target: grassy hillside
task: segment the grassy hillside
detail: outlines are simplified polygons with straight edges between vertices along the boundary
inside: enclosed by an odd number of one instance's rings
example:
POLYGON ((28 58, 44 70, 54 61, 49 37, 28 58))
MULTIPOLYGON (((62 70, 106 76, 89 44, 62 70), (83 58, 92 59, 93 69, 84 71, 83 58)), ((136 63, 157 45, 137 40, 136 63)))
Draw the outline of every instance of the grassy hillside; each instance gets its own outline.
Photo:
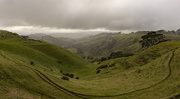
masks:
MULTIPOLYGON (((155 99, 171 97, 175 96, 177 97, 180 93, 179 87, 180 83, 180 81, 179 77, 180 72, 178 69, 180 65, 179 64, 178 57, 180 57, 180 42, 178 41, 172 41, 170 42, 165 42, 152 47, 137 54, 131 57, 127 58, 122 58, 106 61, 100 64, 100 66, 105 65, 109 66, 106 68, 100 69, 100 71, 98 78, 96 78, 97 76, 92 77, 94 81, 97 84, 99 84, 97 89, 101 88, 110 92, 105 93, 107 94, 113 92, 115 96, 111 96, 114 98, 118 98, 117 97, 121 99, 127 98, 148 99, 152 98, 155 99), (112 64, 116 64, 113 67, 112 66, 111 68, 112 64), (97 79, 101 79, 102 80, 97 80, 97 79), (106 87, 101 87, 104 86, 106 87)), ((87 78, 91 80, 91 77, 87 78)))
POLYGON ((78 69, 82 67, 86 67, 84 65, 88 63, 86 62, 78 56, 73 54, 66 50, 61 48, 47 43, 32 41, 27 41, 23 40, 20 36, 16 36, 18 37, 15 37, 8 39, 8 36, 7 38, 3 40, 2 38, 1 42, 2 42, 1 46, 1 50, 7 52, 3 52, 8 54, 9 52, 14 55, 19 55, 29 59, 29 61, 34 61, 35 64, 37 61, 37 65, 40 61, 40 63, 44 63, 43 65, 47 67, 56 67, 60 69, 63 69, 63 66, 68 64, 68 67, 75 69, 77 68, 78 69), (60 63, 57 62, 60 61, 60 63))
POLYGON ((79 40, 81 41, 76 42, 76 45, 75 45, 79 50, 78 54, 80 54, 82 56, 100 57, 105 56, 105 57, 109 56, 111 52, 116 51, 122 51, 124 53, 129 53, 127 52, 134 53, 140 51, 141 47, 141 45, 139 45, 138 40, 139 40, 141 36, 140 35, 130 34, 112 34, 111 35, 105 34, 101 34, 99 35, 85 39, 79 40))
POLYGON ((55 99, 69 99, 92 98, 96 99, 102 98, 127 99, 131 98, 136 99, 153 99, 178 97, 180 94, 180 66, 179 62, 180 54, 180 41, 170 41, 161 43, 155 46, 149 48, 128 58, 120 58, 106 61, 100 64, 91 64, 79 57, 64 49, 60 47, 56 46, 46 43, 34 41, 26 41, 21 37, 15 34, 10 33, 6 31, 0 31, 0 88, 0 98, 27 98, 32 99, 37 98, 37 99, 41 98, 46 99, 50 98, 55 99), (72 73, 76 76, 73 78, 69 77, 69 81, 61 79, 64 75, 60 71, 61 69, 65 73, 72 73), (107 65, 107 68, 100 69, 100 73, 97 74, 97 68, 103 65, 107 65), (30 62, 34 62, 35 65, 31 65, 30 62), (79 77, 79 79, 75 79, 75 77, 79 77))
MULTIPOLYGON (((42 81, 41 80, 37 75, 33 73, 32 69, 37 69, 46 72, 50 75, 55 75, 52 73, 56 73, 56 75, 60 75, 59 78, 60 80, 63 75, 59 72, 63 70, 63 73, 73 73, 75 77, 74 78, 78 76, 81 79, 82 74, 84 74, 83 76, 87 74, 87 69, 93 64, 89 64, 86 60, 84 60, 80 57, 68 51, 57 46, 52 45, 47 43, 35 41, 27 41, 17 34, 6 31, 0 31, 0 55, 1 61, 0 63, 1 67, 2 79, 4 78, 6 80, 10 81, 9 89, 6 89, 5 92, 9 90, 9 91, 14 90, 19 90, 21 93, 26 95, 25 92, 21 92, 21 88, 17 88, 17 87, 21 87, 27 91, 31 90, 37 94, 39 93, 43 95, 41 96, 50 97, 45 95, 51 91, 55 89, 52 89, 49 90, 48 85, 43 85, 42 81), (46 88, 38 89, 43 86, 47 86, 46 88), (34 66, 30 64, 32 61, 35 65, 34 66), (11 83, 14 83, 13 86, 11 83), (41 93, 39 92, 44 91, 41 93), (38 86, 37 88, 35 87, 38 86)), ((2 82, 2 87, 4 86, 3 83, 8 83, 3 81, 2 82)), ((56 91, 54 92, 50 92, 51 93, 57 93, 56 91)), ((1 90, 3 94, 4 91, 5 90, 1 90)), ((30 96, 28 95, 27 95, 28 98, 30 96)), ((11 96, 11 98, 13 97, 15 96, 11 96)), ((58 94, 56 97, 59 96, 58 94)), ((6 97, 6 95, 3 96, 6 97)), ((53 94, 52 95, 53 98, 53 94)))
MULTIPOLYGON (((67 49, 72 52, 76 54, 86 58, 91 57, 95 57, 99 58, 103 57, 107 57, 113 52, 120 51, 124 53, 136 53, 141 51, 142 49, 141 45, 139 43, 140 39, 141 41, 141 36, 146 35, 144 34, 128 34, 110 33, 104 33, 93 36, 91 36, 80 39, 75 40, 63 38, 56 38, 49 36, 43 36, 43 41, 52 44, 63 47, 63 48, 67 49)), ((166 35, 166 39, 169 40, 180 40, 180 35, 175 35, 164 33, 165 32, 162 33, 166 35)), ((33 37, 33 35, 30 35, 30 38, 37 39, 36 37, 33 37)), ((40 40, 42 40, 42 37, 39 37, 39 41, 40 40)), ((33 34, 35 35, 37 34, 33 34)), ((37 35, 38 37, 38 34, 37 35)))
MULTIPOLYGON (((75 48, 78 50, 77 53, 78 55, 88 57, 88 56, 93 57, 97 57, 102 58, 100 57, 105 57, 109 56, 112 52, 121 51, 124 53, 136 53, 141 51, 142 49, 142 48, 139 42, 141 40, 141 36, 145 35, 143 34, 101 34, 87 38, 82 39, 75 42, 74 47, 75 48)), ((166 39, 171 40, 180 40, 180 35, 178 35, 164 34, 166 35, 166 39)))
POLYGON ((32 34, 27 36, 31 39, 40 40, 44 42, 48 42, 48 43, 62 47, 74 45, 73 44, 72 42, 74 41, 71 39, 60 37, 56 37, 56 38, 49 35, 41 34, 32 34))

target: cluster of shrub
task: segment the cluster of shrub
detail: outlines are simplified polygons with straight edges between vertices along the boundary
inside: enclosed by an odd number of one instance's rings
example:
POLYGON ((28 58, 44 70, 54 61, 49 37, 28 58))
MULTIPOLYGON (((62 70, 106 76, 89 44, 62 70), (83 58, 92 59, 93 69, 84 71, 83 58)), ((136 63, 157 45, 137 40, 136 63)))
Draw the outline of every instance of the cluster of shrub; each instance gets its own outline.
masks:
MULTIPOLYGON (((60 72, 61 73, 65 76, 61 77, 61 79, 65 80, 69 80, 69 78, 67 77, 73 78, 74 76, 74 74, 67 73, 63 73, 63 71, 61 69, 60 72)), ((79 79, 79 77, 77 77, 74 79, 79 79)))
POLYGON ((147 34, 142 36, 141 38, 143 39, 138 42, 141 43, 143 49, 144 47, 145 49, 155 45, 162 42, 167 41, 165 38, 166 38, 166 36, 162 34, 160 34, 156 32, 152 32, 154 31, 147 33, 147 34))
POLYGON ((62 73, 62 74, 71 78, 75 77, 74 76, 74 74, 66 73, 62 73))
POLYGON ((104 69, 115 66, 115 63, 108 65, 103 65, 99 66, 96 70, 98 71, 96 72, 97 74, 100 73, 101 69, 104 69))
MULTIPOLYGON (((91 57, 89 56, 88 55, 87 60, 92 63, 96 62, 100 63, 107 60, 118 58, 123 57, 127 57, 135 55, 131 53, 124 53, 124 54, 120 51, 116 51, 118 52, 113 52, 109 55, 111 56, 106 57, 98 58, 91 57)), ((84 59, 86 58, 84 57, 83 57, 84 59)))
POLYGON ((135 55, 131 53, 126 53, 124 54, 120 51, 116 51, 118 52, 112 52, 109 57, 106 58, 104 57, 101 58, 100 61, 104 61, 108 60, 122 57, 127 57, 135 55))

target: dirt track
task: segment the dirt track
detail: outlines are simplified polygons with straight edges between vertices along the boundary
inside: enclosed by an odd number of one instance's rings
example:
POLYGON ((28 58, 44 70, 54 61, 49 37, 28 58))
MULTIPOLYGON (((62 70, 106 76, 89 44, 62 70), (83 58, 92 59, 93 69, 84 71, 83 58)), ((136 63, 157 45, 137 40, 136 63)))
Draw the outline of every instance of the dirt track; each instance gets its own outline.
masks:
MULTIPOLYGON (((153 85, 152 85, 148 87, 132 91, 120 94, 114 95, 105 96, 95 95, 90 95, 78 93, 71 91, 59 85, 53 81, 40 71, 36 69, 33 69, 27 66, 25 67, 27 67, 32 70, 32 71, 36 73, 37 77, 38 76, 44 81, 57 89, 65 93, 66 94, 76 96, 80 98, 86 98, 84 99, 88 98, 92 98, 95 97, 93 98, 97 97, 96 98, 100 97, 98 98, 103 97, 101 98, 106 97, 116 97, 120 96, 125 95, 136 92, 146 90, 155 86, 163 82, 168 79, 171 75, 171 71, 172 73, 171 69, 170 64, 174 56, 175 51, 176 50, 172 51, 172 55, 169 60, 168 63, 169 72, 167 76, 162 80, 153 85)), ((6 59, 11 61, 11 60, 3 55, 3 53, 0 54, 1 55, 6 59)), ((53 98, 55 97, 48 96, 46 97, 53 98)), ((17 80, 16 83, 18 83, 17 80)))
POLYGON ((78 97, 81 98, 86 98, 84 99, 88 98, 92 98, 95 97, 93 98, 97 97, 96 98, 100 97, 98 98, 103 97, 101 98, 106 97, 116 97, 129 94, 132 93, 144 90, 146 90, 155 86, 163 82, 169 78, 171 74, 171 69, 170 64, 174 56, 175 51, 176 50, 172 51, 172 55, 170 59, 169 60, 168 64, 169 72, 167 76, 162 80, 153 85, 152 85, 148 87, 132 91, 120 94, 114 95, 105 96, 95 95, 90 95, 78 93, 68 90, 65 88, 64 88, 56 83, 54 82, 44 74, 38 70, 30 68, 32 70, 44 81, 46 82, 57 89, 69 95, 73 95, 78 97))

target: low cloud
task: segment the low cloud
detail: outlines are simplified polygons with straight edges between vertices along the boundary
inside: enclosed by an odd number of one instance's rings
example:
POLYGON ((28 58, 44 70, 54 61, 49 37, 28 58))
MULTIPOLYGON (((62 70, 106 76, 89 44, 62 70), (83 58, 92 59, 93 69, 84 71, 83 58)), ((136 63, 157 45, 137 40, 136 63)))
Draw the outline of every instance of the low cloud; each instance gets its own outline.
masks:
POLYGON ((177 29, 180 27, 180 0, 1 0, 0 3, 0 27, 22 26, 45 27, 51 28, 66 29, 83 29, 87 30, 92 29, 102 28, 110 30, 151 30, 164 29, 168 30, 177 29))

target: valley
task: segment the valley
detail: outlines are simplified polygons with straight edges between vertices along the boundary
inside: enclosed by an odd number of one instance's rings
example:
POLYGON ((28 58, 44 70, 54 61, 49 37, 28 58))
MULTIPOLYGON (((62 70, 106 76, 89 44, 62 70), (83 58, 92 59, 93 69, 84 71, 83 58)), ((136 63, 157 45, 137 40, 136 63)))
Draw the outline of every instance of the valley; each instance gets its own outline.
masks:
MULTIPOLYGON (((40 40, 48 43, 62 47, 86 59, 90 60, 98 58, 107 57, 113 52, 117 52, 120 51, 125 54, 134 54, 143 50, 140 43, 138 42, 140 41, 142 36, 151 31, 139 31, 134 33, 128 34, 123 34, 118 32, 116 33, 101 33, 93 36, 85 37, 80 39, 76 39, 59 37, 54 37, 50 35, 42 35, 44 34, 38 35, 40 34, 29 35, 29 38, 40 40), (43 40, 42 39, 43 37, 43 40)), ((174 34, 173 33, 161 30, 160 32, 160 30, 155 32, 162 34, 164 34, 165 35, 167 40, 180 40, 180 35, 178 35, 179 32, 177 30, 177 34, 174 34)))
POLYGON ((0 0, 0 86, 0 99, 180 99, 180 9, 180 0, 0 0))
MULTIPOLYGON (((179 98, 180 92, 180 66, 179 62, 180 54, 180 42, 177 35, 166 35, 166 37, 174 38, 174 40, 163 42, 143 50, 137 40, 134 44, 134 39, 131 38, 140 39, 142 35, 130 34, 115 34, 113 38, 111 39, 104 34, 100 34, 96 41, 94 38, 97 36, 90 37, 92 41, 96 42, 96 44, 101 44, 98 42, 104 42, 100 38, 108 37, 105 40, 112 40, 118 37, 119 46, 124 46, 120 44, 128 45, 123 49, 133 48, 129 50, 136 50, 134 51, 126 51, 129 52, 134 53, 134 55, 127 57, 122 57, 108 60, 97 63, 98 62, 91 63, 77 55, 69 51, 58 46, 43 42, 32 40, 27 40, 15 33, 10 32, 6 31, 0 31, 0 98, 14 98, 43 99, 82 99, 97 99, 101 98, 116 99, 145 99, 174 98, 179 98), (122 40, 126 40, 130 42, 129 44, 122 40), (64 77, 69 78, 66 80, 61 78, 64 77), (73 74, 73 77, 68 75, 73 74)), ((78 44, 84 46, 89 43, 87 39, 84 41, 78 41, 82 43, 75 42, 78 44)), ((111 48, 117 49, 118 43, 113 43, 115 47, 108 47, 111 48)), ((105 54, 106 51, 103 50, 105 54)))

